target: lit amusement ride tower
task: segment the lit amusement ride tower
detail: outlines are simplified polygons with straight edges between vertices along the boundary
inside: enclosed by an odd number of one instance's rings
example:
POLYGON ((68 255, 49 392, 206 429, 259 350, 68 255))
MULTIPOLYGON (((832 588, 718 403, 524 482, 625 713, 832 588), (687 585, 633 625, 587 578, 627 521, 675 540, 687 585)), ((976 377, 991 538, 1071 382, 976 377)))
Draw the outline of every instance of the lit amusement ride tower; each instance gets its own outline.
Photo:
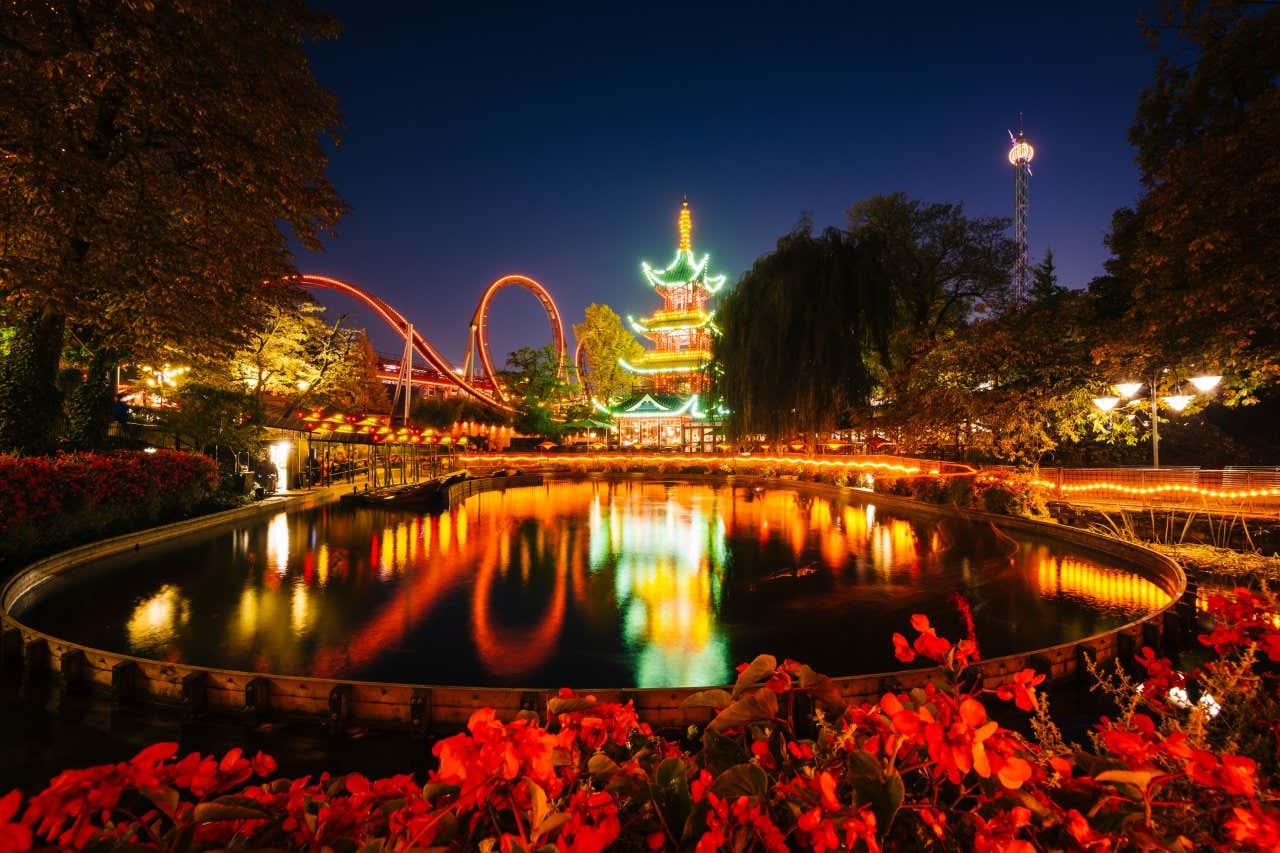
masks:
POLYGON ((1009 131, 1011 146, 1008 155, 1008 160, 1015 168, 1015 198, 1014 237, 1017 251, 1013 279, 1014 303, 1022 304, 1028 288, 1028 236, 1030 163, 1034 155, 1034 148, 1027 142, 1022 129, 1020 116, 1020 130, 1016 137, 1009 131))
POLYGON ((662 309, 638 320, 628 316, 631 327, 654 344, 632 363, 620 358, 621 366, 636 376, 636 390, 630 398, 608 411, 618 421, 620 442, 624 445, 657 447, 692 446, 704 447, 712 442, 713 427, 704 408, 708 381, 704 372, 711 358, 711 337, 719 332, 707 302, 725 283, 725 275, 707 275, 709 253, 697 257, 692 248, 692 215, 685 197, 678 216, 678 246, 673 260, 662 270, 643 263, 644 276, 663 301, 662 309))

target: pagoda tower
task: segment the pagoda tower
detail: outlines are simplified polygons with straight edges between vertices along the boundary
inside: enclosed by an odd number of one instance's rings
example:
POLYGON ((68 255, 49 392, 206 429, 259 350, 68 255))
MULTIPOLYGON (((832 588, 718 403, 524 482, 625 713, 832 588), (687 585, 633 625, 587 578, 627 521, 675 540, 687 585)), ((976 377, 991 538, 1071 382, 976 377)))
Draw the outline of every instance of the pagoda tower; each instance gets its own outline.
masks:
POLYGON ((642 269, 647 280, 663 301, 662 309, 638 320, 628 316, 628 321, 635 331, 652 342, 653 347, 637 358, 635 365, 622 360, 622 366, 638 376, 640 386, 647 390, 667 394, 698 394, 706 391, 706 378, 703 372, 711 357, 711 336, 719 332, 713 321, 714 312, 707 310, 708 301, 724 285, 725 275, 711 276, 707 274, 709 254, 696 257, 692 247, 692 214, 685 196, 677 220, 678 246, 673 260, 663 269, 656 269, 643 262, 642 269))
POLYGON ((710 450, 718 433, 717 419, 708 415, 706 368, 711 360, 712 336, 720 334, 707 303, 725 284, 725 275, 708 275, 709 253, 698 257, 693 250, 693 223, 688 201, 685 196, 677 220, 678 244, 674 257, 665 268, 657 269, 644 262, 641 267, 648 283, 662 299, 662 308, 643 318, 626 317, 633 330, 653 344, 632 363, 620 358, 619 364, 637 378, 632 396, 606 411, 617 421, 620 445, 638 447, 680 447, 710 450))

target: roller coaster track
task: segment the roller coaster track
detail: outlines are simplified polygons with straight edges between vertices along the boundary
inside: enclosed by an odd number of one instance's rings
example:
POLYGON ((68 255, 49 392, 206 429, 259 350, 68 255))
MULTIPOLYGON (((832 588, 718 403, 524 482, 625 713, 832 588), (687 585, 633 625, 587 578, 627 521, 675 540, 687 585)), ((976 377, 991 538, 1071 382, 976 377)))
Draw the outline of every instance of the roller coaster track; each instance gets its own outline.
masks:
POLYGON ((514 408, 506 400, 489 355, 487 321, 491 299, 498 290, 510 286, 522 287, 534 294, 546 312, 559 362, 565 363, 566 345, 561 316, 551 296, 541 284, 523 275, 506 275, 495 280, 484 290, 470 325, 466 357, 461 372, 436 350, 402 314, 388 303, 359 286, 341 279, 312 274, 302 274, 295 279, 304 288, 334 290, 350 296, 370 308, 398 335, 405 339, 412 328, 412 347, 417 354, 465 395, 488 407, 507 413, 514 413, 514 408), (493 389, 492 393, 475 385, 474 365, 477 352, 480 365, 493 389))

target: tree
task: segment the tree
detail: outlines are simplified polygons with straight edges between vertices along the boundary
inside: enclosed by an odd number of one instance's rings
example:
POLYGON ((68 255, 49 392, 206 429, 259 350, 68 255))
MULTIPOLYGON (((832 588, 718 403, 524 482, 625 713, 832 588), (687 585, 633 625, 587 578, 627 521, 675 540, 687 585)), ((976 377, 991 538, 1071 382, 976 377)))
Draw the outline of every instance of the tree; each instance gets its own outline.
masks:
POLYGON ((553 414, 555 405, 562 401, 570 390, 565 378, 565 368, 554 346, 549 345, 538 349, 521 348, 508 355, 503 378, 507 386, 519 399, 514 426, 520 432, 527 435, 557 436, 561 432, 553 414))
POLYGON ((1036 302, 1044 302, 1065 295, 1068 289, 1060 284, 1058 278, 1051 248, 1048 248, 1042 261, 1031 268, 1031 278, 1030 299, 1036 302))
POLYGON ((1280 182, 1280 6, 1232 0, 1209 3, 1178 0, 1145 32, 1162 54, 1154 82, 1142 92, 1130 138, 1135 146, 1145 192, 1130 215, 1137 227, 1117 246, 1116 280, 1131 293, 1124 325, 1140 341, 1149 366, 1209 370, 1227 375, 1227 402, 1238 400, 1262 382, 1280 377, 1280 182))
POLYGON ((243 394, 255 400, 254 411, 283 422, 304 407, 318 408, 333 407, 344 411, 379 412, 387 410, 386 392, 378 374, 378 360, 363 329, 347 326, 345 314, 330 325, 323 320, 324 307, 304 298, 270 309, 260 330, 253 334, 240 349, 227 358, 208 359, 190 353, 183 357, 200 364, 190 381, 243 394))
POLYGON ((901 193, 871 197, 855 204, 849 211, 849 234, 870 258, 879 290, 890 304, 892 332, 878 342, 882 364, 889 371, 905 366, 932 344, 967 324, 974 314, 1006 303, 1009 295, 1009 275, 1017 251, 1007 234, 1008 220, 994 217, 970 219, 964 215, 962 205, 931 203, 910 199, 901 193))
POLYGON ((849 236, 833 228, 816 235, 807 219, 779 241, 774 252, 762 256, 722 301, 717 313, 723 333, 713 343, 715 392, 730 410, 726 426, 736 436, 760 433, 786 439, 801 431, 811 436, 834 428, 850 407, 865 403, 874 385, 870 357, 883 335, 888 306, 864 255, 849 236))
POLYGON ((22 312, 8 340, 8 351, 0 361, 0 452, 11 450, 21 453, 42 453, 53 449, 57 438, 54 427, 61 409, 61 395, 55 385, 65 325, 63 318, 55 313, 37 309, 22 312))
MULTIPOLYGON (((108 3, 70 2, 10 4, 0 22, 0 193, 0 285, 4 300, 29 328, 43 328, 42 347, 63 326, 106 367, 123 357, 151 358, 178 344, 210 354, 232 351, 292 289, 281 280, 292 272, 286 232, 313 249, 345 210, 325 175, 325 138, 336 141, 337 101, 313 79, 303 45, 336 32, 332 20, 309 10, 303 0, 246 0, 234 4, 197 0, 158 4, 136 0, 108 3)), ((52 434, 50 407, 25 405, 42 397, 57 367, 38 355, 11 354, 27 366, 0 377, 0 442, 27 451, 35 445, 14 440, 14 417, 30 420, 36 433, 52 434)), ((109 368, 90 371, 86 399, 101 401, 109 368)))
POLYGON ((595 398, 606 404, 626 396, 630 391, 635 378, 618 363, 620 358, 634 362, 645 348, 623 324, 621 318, 607 305, 593 304, 587 306, 583 323, 573 325, 574 336, 582 347, 588 372, 584 380, 595 398))
POLYGON ((176 393, 176 407, 165 411, 162 425, 180 440, 212 456, 220 463, 234 464, 237 453, 256 450, 263 438, 261 401, 255 396, 233 388, 219 387, 192 382, 181 386, 176 393))

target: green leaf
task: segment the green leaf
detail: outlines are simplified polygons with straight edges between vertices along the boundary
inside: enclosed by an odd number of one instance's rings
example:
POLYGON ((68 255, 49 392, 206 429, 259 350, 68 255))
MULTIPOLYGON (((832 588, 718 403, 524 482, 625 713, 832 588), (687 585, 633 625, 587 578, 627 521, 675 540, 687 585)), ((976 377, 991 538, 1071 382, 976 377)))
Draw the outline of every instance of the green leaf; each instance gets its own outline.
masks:
POLYGON ((1152 780, 1163 774, 1153 771, 1137 771, 1112 770, 1099 773, 1094 779, 1099 782, 1109 782, 1122 785, 1129 785, 1141 792, 1145 793, 1152 780))
POLYGON ((430 802, 440 797, 455 795, 460 792, 460 786, 436 782, 432 782, 424 785, 422 791, 422 795, 424 799, 430 802))
POLYGON ((611 777, 618 771, 618 765, 611 758, 602 752, 597 752, 588 760, 587 765, 588 773, 594 777, 599 778, 611 777))
POLYGON ((406 805, 406 799, 402 797, 383 802, 379 807, 379 812, 384 815, 388 815, 402 808, 406 805))
POLYGON ((571 815, 566 812, 552 812, 536 827, 535 838, 546 836, 552 833, 570 819, 571 815))
POLYGON ((213 822, 231 820, 269 819, 274 815, 260 804, 248 798, 242 797, 221 797, 213 801, 197 804, 194 810, 193 817, 196 822, 213 822))
POLYGON ((767 688, 761 688, 738 699, 718 714, 708 725, 708 729, 719 732, 758 721, 770 721, 776 718, 778 711, 777 695, 767 688))
POLYGON ((527 786, 531 802, 531 824, 536 827, 540 826, 550 812, 546 793, 533 779, 526 779, 527 786))
POLYGON ((743 763, 735 766, 723 772, 714 779, 709 789, 718 796, 727 799, 735 799, 741 796, 763 799, 768 795, 768 778, 764 770, 757 765, 749 763, 743 763))
POLYGON ((747 761, 749 757, 746 750, 736 741, 708 728, 703 735, 700 757, 706 769, 714 775, 730 767, 747 761))
POLYGON ((651 788, 651 796, 663 819, 665 825, 675 832, 685 825, 694 806, 688 783, 689 765, 681 758, 672 757, 662 760, 655 771, 651 788))
POLYGON ((799 689, 809 694, 822 708, 826 713, 842 713, 846 705, 840 690, 833 680, 826 676, 817 672, 807 665, 802 665, 799 675, 799 689))
POLYGON ((665 789, 678 781, 686 781, 688 765, 679 757, 670 757, 663 760, 658 766, 654 775, 654 780, 657 787, 665 789))
POLYGON ((172 788, 166 787, 141 788, 140 793, 156 806, 166 816, 172 818, 177 808, 180 799, 178 791, 172 788))
POLYGON ((901 775, 895 772, 887 777, 885 804, 885 813, 882 817, 878 815, 883 821, 883 825, 888 825, 891 821, 892 817, 901 806, 905 796, 905 787, 901 775))
POLYGON ((728 691, 720 688, 710 688, 712 689, 701 690, 689 695, 681 703, 681 707, 691 708, 698 707, 707 707, 722 710, 732 702, 732 696, 728 691))
POLYGON ((739 676, 734 686, 732 698, 736 699, 749 688, 764 681, 773 674, 777 667, 776 658, 771 655, 763 654, 757 656, 752 662, 739 676))

